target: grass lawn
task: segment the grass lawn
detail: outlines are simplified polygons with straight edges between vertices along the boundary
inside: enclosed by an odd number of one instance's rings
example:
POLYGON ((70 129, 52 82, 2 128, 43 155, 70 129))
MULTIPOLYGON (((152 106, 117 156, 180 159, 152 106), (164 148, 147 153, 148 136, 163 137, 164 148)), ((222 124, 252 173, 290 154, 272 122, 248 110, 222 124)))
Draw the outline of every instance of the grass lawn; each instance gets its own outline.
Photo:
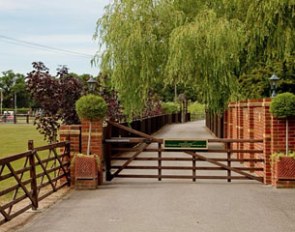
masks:
POLYGON ((10 155, 21 153, 27 151, 28 141, 29 140, 34 140, 34 143, 35 147, 44 145, 48 144, 43 139, 43 135, 42 135, 34 128, 36 127, 31 124, 0 124, 0 158, 10 155))

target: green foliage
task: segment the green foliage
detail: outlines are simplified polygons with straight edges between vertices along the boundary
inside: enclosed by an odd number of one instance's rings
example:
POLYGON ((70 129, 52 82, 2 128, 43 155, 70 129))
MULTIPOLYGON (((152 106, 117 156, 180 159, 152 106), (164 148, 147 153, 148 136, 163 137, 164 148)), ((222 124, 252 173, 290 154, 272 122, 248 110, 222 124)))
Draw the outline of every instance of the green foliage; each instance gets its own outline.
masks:
POLYGON ((167 114, 178 113, 180 111, 180 107, 178 103, 172 102, 162 102, 161 105, 162 111, 167 114))
POLYGON ((188 107, 188 111, 191 115, 191 119, 194 120, 204 119, 205 117, 205 105, 200 103, 197 100, 196 102, 190 103, 189 103, 188 107))
POLYGON ((282 152, 278 152, 271 154, 271 158, 272 162, 274 162, 278 160, 282 157, 290 157, 294 159, 295 159, 295 152, 293 151, 292 151, 287 154, 282 152))
POLYGON ((226 106, 230 96, 234 92, 237 85, 235 74, 231 71, 239 67, 239 57, 243 41, 243 32, 241 23, 237 21, 229 21, 225 18, 218 17, 216 13, 212 10, 205 10, 198 14, 194 21, 181 27, 176 28, 171 35, 170 40, 170 47, 169 58, 166 69, 169 81, 179 83, 193 83, 199 86, 199 93, 203 103, 208 104, 209 108, 215 111, 221 110, 226 106))
POLYGON ((72 124, 78 123, 79 120, 74 107, 76 100, 81 96, 82 90, 82 85, 80 81, 68 74, 68 70, 64 65, 58 69, 57 77, 51 76, 49 73, 49 69, 41 62, 33 62, 33 68, 34 70, 29 73, 26 78, 26 87, 32 98, 42 111, 42 113, 36 116, 34 123, 41 134, 50 142, 57 141, 57 130, 61 123, 72 124))
POLYGON ((192 114, 203 114, 205 111, 205 105, 202 104, 198 102, 194 102, 194 103, 189 104, 188 108, 188 112, 192 114))
POLYGON ((16 98, 16 103, 18 108, 21 107, 29 107, 30 105, 30 101, 28 92, 26 91, 25 76, 21 74, 17 73, 15 73, 11 70, 9 70, 2 73, 2 77, 0 73, 0 88, 2 88, 3 94, 3 107, 12 108, 14 108, 15 100, 15 96, 16 98))
POLYGON ((283 94, 278 94, 277 96, 273 98, 270 107, 270 112, 276 117, 281 118, 285 118, 293 116, 295 116, 295 95, 291 93, 281 93, 283 94))
MULTIPOLYGON (((101 61, 101 67, 104 73, 109 74, 127 113, 131 115, 141 110, 145 104, 149 90, 159 83, 163 83, 167 86, 194 86, 190 91, 196 95, 195 99, 207 105, 209 110, 217 112, 222 111, 230 100, 239 100, 245 98, 256 98, 268 96, 269 86, 267 80, 274 72, 281 78, 279 85, 279 91, 294 91, 295 83, 295 39, 295 13, 294 0, 269 0, 261 1, 227 0, 216 1, 212 0, 202 0, 198 1, 190 0, 185 1, 177 0, 173 1, 161 0, 156 1, 144 0, 140 1, 134 0, 114 0, 107 8, 105 14, 98 22, 95 37, 100 36, 104 51, 101 61)), ((166 97, 171 99, 171 93, 166 97)))
MULTIPOLYGON (((169 35, 175 26, 181 25, 182 21, 182 13, 175 11, 174 6, 167 1, 133 0, 122 1, 120 0, 114 0, 106 9, 105 15, 98 21, 95 37, 100 36, 100 40, 106 47, 102 46, 104 50, 101 61, 101 70, 111 76, 113 86, 119 93, 120 100, 124 107, 124 111, 129 115, 140 115, 145 105, 150 89, 155 83, 160 82, 163 76, 165 64, 167 60, 168 52, 167 54, 169 35)), ((98 55, 97 59, 101 58, 98 55)))
POLYGON ((270 95, 270 84, 269 79, 272 73, 272 71, 268 68, 264 66, 260 66, 258 67, 253 69, 246 73, 243 73, 239 78, 239 85, 240 91, 236 94, 240 95, 236 98, 238 99, 257 99, 263 97, 269 97, 270 95))
POLYGON ((76 103, 76 110, 78 115, 80 119, 86 119, 92 121, 96 119, 102 119, 106 114, 107 110, 107 106, 103 98, 99 96, 91 94, 88 94, 90 95, 82 96, 76 103))

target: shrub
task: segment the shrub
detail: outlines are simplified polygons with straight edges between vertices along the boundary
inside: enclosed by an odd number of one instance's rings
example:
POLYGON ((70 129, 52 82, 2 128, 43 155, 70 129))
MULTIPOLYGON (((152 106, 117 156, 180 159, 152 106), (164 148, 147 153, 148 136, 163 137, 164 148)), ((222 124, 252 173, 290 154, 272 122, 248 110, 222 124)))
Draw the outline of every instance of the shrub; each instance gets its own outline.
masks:
POLYGON ((170 114, 174 113, 178 113, 180 111, 180 107, 178 103, 172 102, 163 102, 162 104, 161 102, 161 107, 164 113, 170 114))
POLYGON ((105 116, 107 111, 107 107, 106 103, 102 97, 96 95, 90 94, 89 95, 83 96, 76 102, 76 110, 78 115, 80 119, 86 119, 91 121, 97 119, 101 119, 105 116))
POLYGON ((192 114, 203 114, 205 111, 205 106, 202 104, 198 102, 195 102, 191 103, 188 107, 188 112, 192 114))
POLYGON ((274 116, 280 118, 286 118, 291 116, 295 116, 295 95, 291 93, 287 92, 285 93, 279 94, 275 97, 272 100, 270 107, 270 111, 273 115, 274 116))
POLYGON ((278 160, 282 157, 289 157, 295 159, 295 152, 293 151, 292 151, 287 154, 283 152, 278 152, 271 154, 271 159, 272 163, 278 160))

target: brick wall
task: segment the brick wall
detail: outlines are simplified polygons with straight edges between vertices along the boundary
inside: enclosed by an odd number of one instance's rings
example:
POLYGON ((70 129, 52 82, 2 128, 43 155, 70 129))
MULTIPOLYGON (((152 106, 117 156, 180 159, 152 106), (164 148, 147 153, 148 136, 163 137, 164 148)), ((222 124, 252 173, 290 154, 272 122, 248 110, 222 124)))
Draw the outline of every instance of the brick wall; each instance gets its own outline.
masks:
MULTIPOLYGON (((270 155, 275 152, 285 152, 286 130, 286 120, 274 118, 270 113, 269 110, 271 99, 267 98, 268 99, 259 99, 230 103, 227 111, 225 115, 227 117, 225 121, 227 122, 225 129, 227 132, 227 138, 238 139, 263 139, 263 144, 246 144, 235 148, 246 149, 263 149, 265 153, 252 155, 248 154, 244 154, 244 158, 261 158, 265 161, 263 166, 264 170, 263 172, 257 172, 258 176, 263 176, 265 184, 272 184, 272 172, 270 155)), ((289 120, 289 150, 295 150, 295 118, 289 120)), ((246 166, 259 167, 259 163, 245 163, 246 166)), ((242 159, 242 153, 237 155, 242 159)))

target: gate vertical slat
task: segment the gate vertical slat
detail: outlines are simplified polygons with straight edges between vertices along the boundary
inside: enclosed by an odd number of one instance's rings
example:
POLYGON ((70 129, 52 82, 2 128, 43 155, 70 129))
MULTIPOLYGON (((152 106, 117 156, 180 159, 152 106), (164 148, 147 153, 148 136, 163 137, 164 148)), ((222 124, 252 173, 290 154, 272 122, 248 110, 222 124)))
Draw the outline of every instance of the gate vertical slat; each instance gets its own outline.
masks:
POLYGON ((161 152, 162 144, 160 143, 158 143, 158 159, 159 157, 158 164, 158 174, 159 176, 158 181, 160 181, 163 179, 160 177, 162 174, 162 170, 161 166, 162 168, 162 163, 161 159, 162 155, 162 150, 161 152))
MULTIPOLYGON (((226 144, 227 156, 228 161, 227 162, 227 166, 230 167, 231 167, 231 143, 227 142, 226 144)), ((227 182, 231 182, 231 170, 228 169, 227 172, 228 179, 227 182)))
POLYGON ((196 182, 196 156, 192 156, 192 165, 193 169, 192 172, 193 180, 192 178, 193 182, 196 182))

